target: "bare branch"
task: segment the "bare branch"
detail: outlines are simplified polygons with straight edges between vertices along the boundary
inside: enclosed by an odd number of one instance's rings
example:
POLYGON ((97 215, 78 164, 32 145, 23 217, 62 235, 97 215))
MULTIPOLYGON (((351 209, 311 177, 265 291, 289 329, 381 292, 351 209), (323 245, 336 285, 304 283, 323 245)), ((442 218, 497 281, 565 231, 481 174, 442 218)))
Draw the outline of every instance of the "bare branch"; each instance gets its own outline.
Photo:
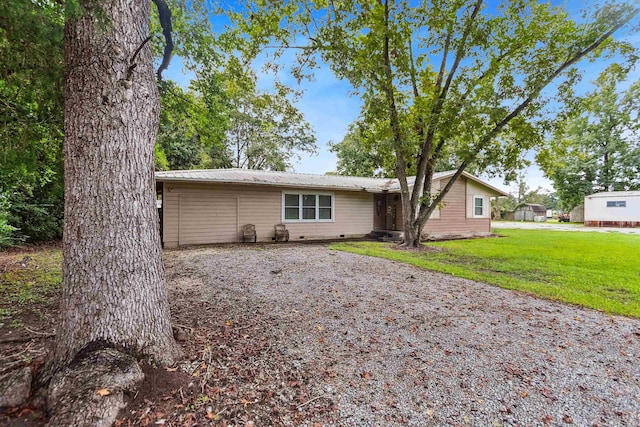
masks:
POLYGON ((158 81, 162 81, 162 72, 168 68, 171 58, 171 54, 174 46, 172 39, 172 27, 171 12, 165 0, 153 0, 157 7, 160 23, 163 30, 163 34, 165 38, 165 45, 163 55, 163 59, 161 64, 157 71, 157 77, 158 81))

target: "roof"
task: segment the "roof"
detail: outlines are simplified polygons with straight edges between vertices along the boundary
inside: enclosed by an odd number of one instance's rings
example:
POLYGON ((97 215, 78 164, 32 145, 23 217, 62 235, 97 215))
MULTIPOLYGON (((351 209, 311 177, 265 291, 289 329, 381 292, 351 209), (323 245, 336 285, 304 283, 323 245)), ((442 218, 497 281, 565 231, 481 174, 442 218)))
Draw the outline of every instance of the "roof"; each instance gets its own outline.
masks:
POLYGON ((204 183, 211 182, 277 186, 319 188, 377 192, 388 190, 389 186, 396 180, 387 178, 372 178, 330 175, 320 175, 271 171, 239 169, 234 168, 230 169, 185 170, 175 171, 163 171, 155 173, 156 180, 162 182, 170 181, 189 182, 200 182, 204 183))
POLYGON ((546 206, 541 204, 524 203, 517 207, 527 206, 531 208, 533 210, 542 212, 542 211, 546 212, 546 206))
MULTIPOLYGON (((394 178, 381 178, 359 177, 332 175, 321 175, 285 172, 253 170, 234 168, 230 169, 218 169, 196 170, 164 171, 156 172, 155 177, 158 182, 228 183, 258 185, 291 187, 298 188, 319 188, 336 190, 378 192, 399 192, 400 188, 398 180, 394 178)), ((465 172, 464 171, 462 175, 492 190, 498 195, 507 196, 508 194, 465 172)), ((438 180, 452 176, 456 171, 434 173, 433 180, 438 180)), ((413 186, 416 177, 408 177, 408 186, 413 186)))
POLYGON ((596 193, 585 197, 588 198, 605 198, 612 197, 610 198, 633 197, 640 197, 640 191, 614 191, 612 192, 606 192, 596 193))
MULTIPOLYGON (((488 188, 494 192, 495 192, 497 196, 509 196, 508 193, 491 185, 477 177, 467 172, 463 171, 461 176, 462 176, 488 188)), ((436 172, 434 173, 432 179, 433 181, 450 178, 456 173, 456 170, 448 170, 450 171, 436 172)), ((400 189, 398 181, 394 179, 394 183, 389 189, 399 191, 400 189)), ((415 180, 415 176, 411 176, 413 177, 408 177, 408 182, 409 186, 413 186, 415 180)))

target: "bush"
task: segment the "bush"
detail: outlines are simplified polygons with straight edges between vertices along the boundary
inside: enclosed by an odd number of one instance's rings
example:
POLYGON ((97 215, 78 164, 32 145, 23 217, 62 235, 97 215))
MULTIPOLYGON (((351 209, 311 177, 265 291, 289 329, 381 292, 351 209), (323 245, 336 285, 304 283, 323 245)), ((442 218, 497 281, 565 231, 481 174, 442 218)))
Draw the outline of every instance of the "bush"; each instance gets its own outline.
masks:
POLYGON ((17 229, 14 233, 14 237, 30 243, 55 240, 60 239, 62 235, 63 221, 63 201, 61 196, 54 194, 41 197, 33 196, 28 196, 24 194, 14 193, 9 198, 7 221, 11 226, 17 229))
POLYGON ((12 246, 15 244, 17 239, 16 234, 17 228, 12 226, 8 222, 8 214, 7 210, 8 202, 4 195, 0 195, 0 248, 4 248, 12 246))

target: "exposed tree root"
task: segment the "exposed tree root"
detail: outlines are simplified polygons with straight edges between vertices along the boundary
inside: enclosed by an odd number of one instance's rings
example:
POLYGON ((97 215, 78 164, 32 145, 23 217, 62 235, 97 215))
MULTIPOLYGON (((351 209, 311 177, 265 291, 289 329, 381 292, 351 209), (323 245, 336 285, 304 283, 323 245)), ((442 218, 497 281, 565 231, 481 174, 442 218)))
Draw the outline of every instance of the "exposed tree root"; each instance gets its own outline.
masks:
POLYGON ((113 424, 120 410, 125 406, 124 397, 124 392, 133 390, 136 385, 143 379, 144 375, 135 358, 111 348, 105 348, 90 353, 54 375, 49 386, 47 399, 50 413, 49 426, 109 426, 113 424))

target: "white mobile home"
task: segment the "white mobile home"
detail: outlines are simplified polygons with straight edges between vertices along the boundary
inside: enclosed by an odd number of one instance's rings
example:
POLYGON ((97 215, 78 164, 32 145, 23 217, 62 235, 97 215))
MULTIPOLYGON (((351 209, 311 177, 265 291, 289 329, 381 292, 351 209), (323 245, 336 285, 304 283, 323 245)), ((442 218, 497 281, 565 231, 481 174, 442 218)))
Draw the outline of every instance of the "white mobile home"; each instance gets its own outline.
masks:
POLYGON ((640 191, 617 191, 613 192, 604 192, 591 195, 585 197, 584 208, 584 222, 585 226, 601 227, 640 227, 640 191))

